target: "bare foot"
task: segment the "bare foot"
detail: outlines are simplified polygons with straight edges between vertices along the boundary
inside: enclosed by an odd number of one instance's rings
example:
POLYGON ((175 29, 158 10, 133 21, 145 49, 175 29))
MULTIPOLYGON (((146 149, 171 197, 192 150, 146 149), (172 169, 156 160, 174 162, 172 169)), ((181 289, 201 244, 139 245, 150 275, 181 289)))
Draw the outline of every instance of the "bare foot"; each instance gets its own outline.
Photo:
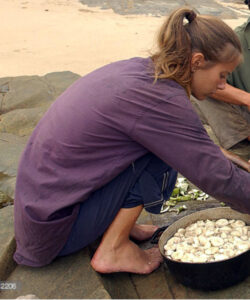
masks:
POLYGON ((144 250, 141 249, 135 244, 132 241, 128 240, 117 248, 112 248, 106 249, 100 245, 96 252, 91 261, 91 266, 98 272, 103 273, 124 272, 128 272, 140 274, 148 274, 158 268, 163 259, 158 248, 154 247, 150 249, 144 250))
POLYGON ((135 224, 130 233, 130 236, 134 239, 140 241, 146 240, 150 238, 151 238, 154 233, 158 228, 158 226, 153 225, 135 224))

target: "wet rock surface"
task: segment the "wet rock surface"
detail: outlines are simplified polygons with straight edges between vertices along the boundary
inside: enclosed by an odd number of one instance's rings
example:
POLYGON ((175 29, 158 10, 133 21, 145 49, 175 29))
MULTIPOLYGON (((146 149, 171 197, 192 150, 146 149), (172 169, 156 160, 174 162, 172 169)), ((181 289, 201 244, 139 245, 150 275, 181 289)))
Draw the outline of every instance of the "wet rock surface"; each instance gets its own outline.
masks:
POLYGON ((115 13, 123 15, 137 14, 138 15, 142 14, 156 16, 154 17, 164 16, 168 14, 173 10, 181 6, 190 6, 195 8, 199 13, 204 14, 212 14, 219 17, 232 19, 249 15, 248 9, 243 0, 231 0, 227 1, 225 0, 215 1, 199 0, 201 1, 193 0, 123 0, 119 1, 115 0, 80 0, 81 3, 89 6, 90 7, 99 7, 102 9, 112 9, 115 13))

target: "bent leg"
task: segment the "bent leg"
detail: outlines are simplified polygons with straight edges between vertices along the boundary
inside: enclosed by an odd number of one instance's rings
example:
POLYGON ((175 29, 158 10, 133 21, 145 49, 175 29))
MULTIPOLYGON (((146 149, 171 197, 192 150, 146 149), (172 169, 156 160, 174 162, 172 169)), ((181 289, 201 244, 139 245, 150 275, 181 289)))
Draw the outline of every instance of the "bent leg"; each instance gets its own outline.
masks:
MULTIPOLYGON (((58 255, 59 256, 67 255, 78 251, 93 242, 103 234, 112 222, 123 205, 126 197, 131 189, 135 184, 135 183, 141 175, 147 165, 152 158, 152 155, 146 155, 135 161, 134 166, 131 165, 125 170, 110 182, 90 195, 90 197, 81 204, 78 216, 73 226, 67 242, 58 255)), ((139 198, 130 202, 132 207, 142 204, 142 200, 139 198)))
MULTIPOLYGON (((168 198, 171 193, 174 186, 177 174, 174 170, 152 154, 149 154, 135 161, 135 163, 119 175, 109 183, 95 192, 86 200, 81 205, 79 214, 66 244, 58 256, 67 255, 81 249, 94 241, 109 229, 114 220, 120 215, 129 214, 129 219, 134 208, 145 205, 146 210, 155 213, 159 213, 163 200, 168 198)), ((158 227, 151 225, 143 225, 135 224, 138 214, 135 220, 124 223, 129 223, 129 227, 125 234, 126 240, 129 235, 135 239, 140 240, 149 239, 158 227)), ((159 252, 154 249, 148 250, 145 252, 141 250, 133 243, 130 241, 126 244, 128 249, 137 253, 143 254, 144 260, 152 253, 159 252)), ((151 266, 148 271, 152 271, 151 266)))
MULTIPOLYGON (((210 125, 223 148, 228 149, 240 142, 246 139, 250 136, 250 112, 244 107, 227 103, 209 98, 205 100, 200 101, 193 97, 192 96, 192 101, 196 104, 204 116, 208 124, 210 125)), ((194 105, 195 110, 199 113, 194 105)))
POLYGON ((143 207, 142 205, 131 208, 121 208, 117 215, 103 236, 101 243, 94 255, 91 262, 92 267, 97 271, 102 273, 121 272, 129 272, 143 274, 147 274, 158 268, 163 259, 158 248, 153 248, 146 250, 141 249, 129 239, 131 231, 134 226, 137 219, 140 214, 143 207))

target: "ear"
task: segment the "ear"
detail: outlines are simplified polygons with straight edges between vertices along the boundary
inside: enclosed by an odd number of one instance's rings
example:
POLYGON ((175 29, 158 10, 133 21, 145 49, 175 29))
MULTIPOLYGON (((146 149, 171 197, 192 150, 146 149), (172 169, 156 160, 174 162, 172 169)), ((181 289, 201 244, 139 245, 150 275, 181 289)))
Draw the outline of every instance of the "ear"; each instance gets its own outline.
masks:
POLYGON ((191 72, 195 72, 198 69, 204 66, 205 64, 205 59, 203 54, 199 52, 196 52, 192 54, 191 63, 191 72))

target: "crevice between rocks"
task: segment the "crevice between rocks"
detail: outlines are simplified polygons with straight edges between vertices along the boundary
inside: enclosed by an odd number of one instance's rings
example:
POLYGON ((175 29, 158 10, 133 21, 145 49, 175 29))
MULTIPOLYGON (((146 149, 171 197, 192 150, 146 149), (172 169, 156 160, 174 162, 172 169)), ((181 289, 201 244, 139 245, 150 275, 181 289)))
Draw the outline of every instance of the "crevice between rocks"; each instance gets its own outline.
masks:
POLYGON ((14 261, 13 256, 16 249, 16 242, 14 236, 6 247, 4 251, 1 256, 0 267, 0 281, 5 281, 11 274, 15 269, 17 267, 17 263, 14 261))
POLYGON ((132 276, 131 275, 130 273, 129 276, 129 277, 134 288, 137 295, 137 298, 140 299, 141 299, 141 298, 137 289, 136 284, 135 284, 132 276))

